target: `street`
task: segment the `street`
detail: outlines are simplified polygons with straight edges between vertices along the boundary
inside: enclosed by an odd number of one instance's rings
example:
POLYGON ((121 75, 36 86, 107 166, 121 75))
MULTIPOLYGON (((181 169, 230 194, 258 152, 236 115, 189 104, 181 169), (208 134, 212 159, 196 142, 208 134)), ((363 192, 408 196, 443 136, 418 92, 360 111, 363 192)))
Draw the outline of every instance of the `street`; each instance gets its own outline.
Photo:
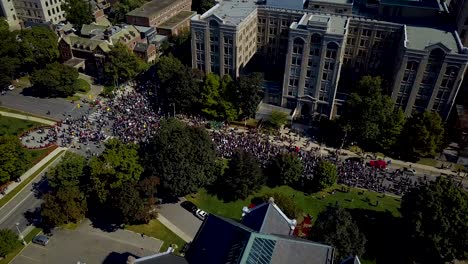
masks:
POLYGON ((163 216, 183 232, 189 237, 194 238, 196 234, 202 223, 203 222, 193 214, 180 206, 180 203, 184 200, 181 200, 176 203, 165 203, 160 206, 159 214, 163 216))

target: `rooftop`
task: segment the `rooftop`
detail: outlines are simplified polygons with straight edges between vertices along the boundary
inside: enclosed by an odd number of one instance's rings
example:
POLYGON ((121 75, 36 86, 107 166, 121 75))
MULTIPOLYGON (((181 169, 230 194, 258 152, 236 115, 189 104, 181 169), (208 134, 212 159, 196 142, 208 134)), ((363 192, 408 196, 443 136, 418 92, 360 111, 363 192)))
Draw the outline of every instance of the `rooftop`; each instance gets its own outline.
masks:
POLYGON ((353 4, 353 0, 310 0, 310 4, 312 4, 316 2, 319 3, 327 3, 336 4, 351 5, 353 4))
POLYGON ((437 0, 420 0, 422 1, 414 0, 381 0, 381 4, 386 5, 403 6, 410 7, 425 8, 432 9, 436 9, 440 11, 444 11, 442 7, 437 0))
POLYGON ((144 17, 150 18, 157 15, 159 13, 170 6, 174 4, 175 0, 153 0, 149 2, 148 2, 140 7, 135 9, 131 11, 126 14, 127 16, 144 17))
POLYGON ((242 224, 258 232, 266 234, 279 234, 288 235, 292 233, 291 225, 294 225, 293 220, 288 218, 275 203, 263 203, 250 210, 245 215, 242 220, 242 224))
POLYGON ((449 53, 459 53, 458 47, 453 32, 441 29, 434 28, 421 26, 412 26, 406 25, 407 41, 408 39, 406 47, 410 49, 423 50, 428 47, 439 43, 443 45, 447 48, 451 50, 449 53))
POLYGON ((177 14, 157 27, 160 28, 166 28, 171 29, 186 20, 189 19, 195 15, 196 15, 196 11, 182 11, 177 14))
POLYGON ((203 19, 211 15, 215 15, 216 16, 226 24, 232 25, 236 26, 242 23, 244 19, 246 19, 250 14, 256 10, 256 2, 252 0, 224 0, 219 3, 214 7, 205 13, 199 18, 203 19))
POLYGON ((322 14, 318 15, 309 13, 304 15, 302 19, 297 23, 293 23, 291 27, 294 28, 305 29, 308 27, 317 27, 323 30, 326 28, 326 32, 330 34, 334 34, 343 35, 345 32, 345 27, 347 19, 347 16, 331 15, 326 15, 322 14))

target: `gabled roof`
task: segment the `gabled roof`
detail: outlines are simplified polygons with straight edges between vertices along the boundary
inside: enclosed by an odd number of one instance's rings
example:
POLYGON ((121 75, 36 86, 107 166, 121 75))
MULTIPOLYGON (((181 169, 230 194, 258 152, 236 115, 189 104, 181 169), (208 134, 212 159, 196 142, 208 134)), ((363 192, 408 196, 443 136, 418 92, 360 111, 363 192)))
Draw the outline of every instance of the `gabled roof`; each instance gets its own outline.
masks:
POLYGON ((249 227, 258 232, 266 234, 272 234, 291 235, 292 230, 291 226, 295 226, 295 220, 289 219, 281 210, 277 205, 272 202, 268 202, 257 206, 246 213, 241 222, 245 225, 249 227))
POLYGON ((100 34, 106 30, 107 26, 100 25, 94 24, 83 24, 80 33, 81 35, 88 36, 92 34, 96 35, 100 34))

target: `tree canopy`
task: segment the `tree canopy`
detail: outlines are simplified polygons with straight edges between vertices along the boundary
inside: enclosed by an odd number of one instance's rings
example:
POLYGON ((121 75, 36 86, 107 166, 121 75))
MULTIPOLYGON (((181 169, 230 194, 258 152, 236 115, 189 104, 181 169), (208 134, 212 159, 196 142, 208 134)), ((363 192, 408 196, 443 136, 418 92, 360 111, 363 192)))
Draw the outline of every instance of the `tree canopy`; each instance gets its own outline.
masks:
POLYGON ((270 115, 268 121, 273 127, 278 129, 282 126, 286 124, 288 120, 288 115, 285 113, 280 111, 274 110, 273 110, 270 115))
POLYGON ((117 24, 120 22, 125 22, 125 15, 129 12, 143 5, 146 1, 144 0, 123 0, 121 1, 115 2, 115 3, 111 8, 111 12, 110 16, 109 16, 112 22, 112 24, 117 24))
POLYGON ((65 13, 65 18, 66 16, 67 21, 74 25, 76 29, 81 29, 83 24, 89 24, 93 22, 93 12, 92 7, 90 1, 76 0, 66 0, 61 4, 62 9, 65 13))
POLYGON ((323 160, 319 162, 316 172, 316 175, 314 175, 313 182, 313 187, 317 190, 322 190, 329 187, 333 186, 336 182, 338 178, 338 175, 336 166, 332 163, 328 161, 324 160, 323 160))
POLYGON ((41 216, 43 224, 48 227, 54 227, 69 223, 76 223, 83 219, 87 210, 87 203, 85 193, 81 192, 78 186, 64 186, 46 194, 43 198, 44 202, 41 206, 41 216))
POLYGON ((136 77, 140 73, 148 69, 148 65, 140 58, 135 55, 128 47, 121 43, 117 43, 116 45, 112 46, 110 51, 104 68, 104 72, 107 78, 115 84, 116 82, 120 84, 136 77))
POLYGON ((48 28, 42 27, 31 27, 33 28, 20 31, 19 32, 16 37, 19 41, 15 43, 18 47, 18 51, 25 71, 31 72, 35 69, 43 68, 44 66, 56 61, 59 57, 58 44, 58 38, 54 31, 48 28))
POLYGON ((244 199, 251 194, 258 190, 265 182, 260 164, 257 158, 252 154, 241 149, 234 150, 234 152, 229 162, 229 166, 222 177, 218 179, 222 188, 224 199, 229 201, 230 200, 244 199))
POLYGON ((87 165, 85 158, 79 155, 70 152, 66 152, 59 163, 55 166, 49 169, 47 175, 47 179, 49 184, 52 188, 57 189, 74 186, 79 186, 81 179, 83 175, 85 166, 87 165))
POLYGON ((215 180, 216 162, 216 156, 215 147, 208 134, 203 128, 195 127, 190 127, 175 119, 169 119, 161 122, 160 128, 158 132, 153 138, 145 149, 144 165, 148 174, 159 177, 161 181, 161 185, 166 193, 175 196, 179 196, 195 192, 201 187, 211 183, 215 180))
POLYGON ((16 249, 21 246, 21 243, 18 237, 15 232, 9 229, 0 229, 0 257, 4 257, 11 253, 16 249))
POLYGON ((302 162, 296 154, 292 153, 280 153, 272 159, 268 167, 268 171, 270 180, 272 184, 277 185, 285 185, 292 186, 298 183, 300 178, 303 174, 304 170, 304 166, 302 162))
POLYGON ((78 79, 79 75, 78 70, 72 67, 58 63, 59 62, 53 62, 55 63, 48 64, 45 69, 41 69, 34 71, 31 78, 31 82, 34 86, 34 90, 36 94, 40 96, 59 97, 65 97, 73 95, 77 91, 79 87, 78 79))
POLYGON ((264 194, 262 198, 264 202, 268 202, 271 197, 274 199, 274 203, 291 219, 295 219, 300 216, 301 212, 301 210, 297 204, 296 203, 294 197, 278 192, 269 192, 264 194))
POLYGON ((219 76, 211 73, 208 73, 205 77, 203 85, 201 91, 201 103, 202 107, 201 111, 209 118, 219 119, 231 121, 236 120, 238 113, 233 104, 233 103, 228 100, 229 99, 228 92, 232 88, 233 82, 229 75, 225 75, 220 80, 219 76))
POLYGON ((143 171, 138 154, 138 145, 132 144, 125 144, 116 139, 110 139, 105 145, 105 150, 100 156, 92 158, 89 162, 90 178, 90 186, 92 189, 93 193, 101 203, 105 203, 109 197, 115 190, 121 188, 126 183, 137 183, 143 171))
POLYGON ((404 151, 411 153, 418 154, 422 156, 434 156, 442 150, 444 143, 445 129, 441 118, 437 113, 428 111, 423 113, 417 113, 407 120, 404 129, 401 134, 401 143, 400 145, 404 151))
POLYGON ((326 210, 319 213, 315 224, 310 233, 310 239, 319 242, 335 247, 336 252, 335 259, 338 262, 350 256, 362 256, 365 251, 366 238, 359 230, 350 213, 344 209, 339 207, 332 207, 328 206, 326 210))
POLYGON ((468 194, 449 180, 444 177, 438 177, 436 180, 427 185, 420 186, 412 189, 403 196, 401 206, 401 211, 403 218, 406 223, 417 246, 421 251, 420 253, 433 263, 441 262, 445 263, 456 259, 468 259, 468 194))
POLYGON ((257 110, 257 107, 261 100, 261 93, 263 85, 263 76, 259 73, 254 73, 249 76, 245 76, 241 75, 238 79, 236 83, 236 88, 235 90, 236 94, 235 98, 236 98, 235 104, 241 112, 242 115, 246 117, 250 117, 254 116, 257 110))
POLYGON ((1 136, 0 139, 0 184, 19 178, 27 169, 30 158, 30 153, 26 149, 22 147, 21 143, 16 136, 1 136))
POLYGON ((192 1, 192 6, 191 10, 193 10, 197 11, 198 14, 202 14, 209 10, 211 8, 216 4, 215 0, 196 0, 192 1))

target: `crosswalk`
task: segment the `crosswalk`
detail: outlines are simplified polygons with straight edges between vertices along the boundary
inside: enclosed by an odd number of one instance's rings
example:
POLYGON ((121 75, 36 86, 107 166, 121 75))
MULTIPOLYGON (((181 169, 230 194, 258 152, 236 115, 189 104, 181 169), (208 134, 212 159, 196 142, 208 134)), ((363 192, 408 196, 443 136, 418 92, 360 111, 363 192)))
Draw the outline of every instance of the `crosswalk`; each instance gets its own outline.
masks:
POLYGON ((93 122, 95 121, 99 118, 100 114, 100 113, 96 111, 92 113, 88 116, 88 120, 92 121, 93 122))

